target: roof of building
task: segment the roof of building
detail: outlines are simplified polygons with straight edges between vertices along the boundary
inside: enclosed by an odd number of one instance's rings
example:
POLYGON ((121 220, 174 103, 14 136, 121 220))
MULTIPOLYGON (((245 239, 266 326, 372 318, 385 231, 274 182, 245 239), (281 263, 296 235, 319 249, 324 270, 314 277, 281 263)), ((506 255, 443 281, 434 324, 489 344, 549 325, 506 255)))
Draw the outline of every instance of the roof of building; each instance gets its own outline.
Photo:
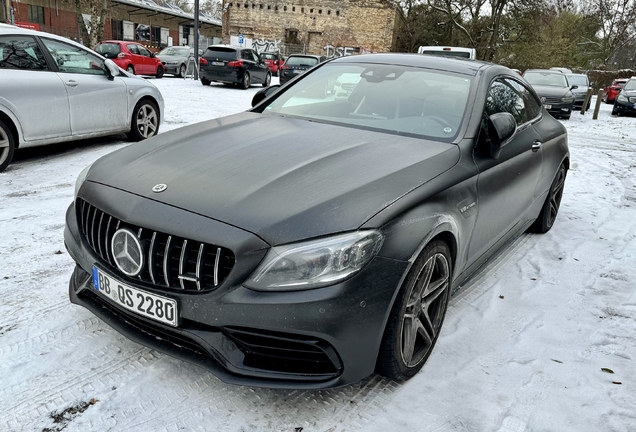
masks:
MULTIPOLYGON (((194 20, 194 13, 184 11, 174 4, 167 2, 161 5, 151 0, 111 0, 115 3, 131 6, 133 6, 150 11, 162 13, 178 17, 194 20)), ((199 21, 202 23, 222 27, 222 21, 207 14, 199 12, 199 21)))

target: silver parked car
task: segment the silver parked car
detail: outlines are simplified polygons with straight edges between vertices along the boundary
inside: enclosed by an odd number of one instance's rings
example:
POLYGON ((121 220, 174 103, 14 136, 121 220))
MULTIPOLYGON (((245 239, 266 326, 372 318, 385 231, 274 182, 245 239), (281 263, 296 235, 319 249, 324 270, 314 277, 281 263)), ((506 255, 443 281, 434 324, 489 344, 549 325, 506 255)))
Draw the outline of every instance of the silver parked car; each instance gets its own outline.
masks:
POLYGON ((185 78, 187 70, 188 61, 194 62, 194 49, 187 46, 172 46, 163 49, 155 56, 160 59, 164 66, 166 73, 178 76, 182 78, 185 78))
POLYGON ((139 141, 157 134, 164 111, 164 100, 158 89, 148 81, 125 72, 109 60, 73 41, 52 34, 0 24, 0 172, 11 163, 15 149, 114 134, 125 132, 131 139, 139 141))

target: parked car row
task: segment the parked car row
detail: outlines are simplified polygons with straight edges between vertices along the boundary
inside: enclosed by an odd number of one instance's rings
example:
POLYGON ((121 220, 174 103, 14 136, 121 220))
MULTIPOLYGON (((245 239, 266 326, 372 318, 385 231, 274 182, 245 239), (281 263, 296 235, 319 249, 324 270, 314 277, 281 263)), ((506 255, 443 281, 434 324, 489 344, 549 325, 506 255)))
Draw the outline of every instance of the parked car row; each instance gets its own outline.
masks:
MULTIPOLYGON (((25 29, 0 23, 0 171, 4 170, 12 161, 15 149, 114 134, 125 132, 132 139, 138 141, 158 134, 164 111, 164 101, 160 92, 151 82, 124 71, 113 60, 122 61, 128 58, 129 47, 108 42, 103 51, 113 58, 106 58, 66 38, 47 33, 25 29)), ((157 67, 148 63, 148 72, 157 67)))
POLYGON ((253 84, 262 84, 264 88, 270 85, 272 75, 277 73, 282 84, 313 67, 327 60, 324 56, 297 54, 290 55, 283 63, 280 53, 265 53, 259 54, 254 50, 250 48, 225 45, 214 45, 209 47, 200 58, 200 67, 199 72, 201 83, 206 86, 216 82, 237 86, 243 89, 247 89, 253 84))

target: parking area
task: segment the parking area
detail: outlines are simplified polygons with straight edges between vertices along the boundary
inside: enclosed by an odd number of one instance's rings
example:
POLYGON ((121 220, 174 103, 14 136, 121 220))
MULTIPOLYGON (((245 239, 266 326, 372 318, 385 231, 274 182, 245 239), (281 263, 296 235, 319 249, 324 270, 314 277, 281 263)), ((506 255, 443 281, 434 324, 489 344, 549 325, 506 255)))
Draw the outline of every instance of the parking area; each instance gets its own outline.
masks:
MULTIPOLYGON (((567 127, 572 161, 559 216, 553 229, 543 237, 525 233, 513 242, 452 299, 438 345, 421 372, 403 385, 375 375, 347 387, 321 391, 270 390, 227 385, 205 370, 141 346, 125 338, 83 308, 68 303, 68 281, 74 266, 63 244, 64 215, 73 198, 75 180, 82 169, 101 156, 130 144, 125 135, 17 151, 13 162, 0 176, 0 405, 0 430, 19 431, 63 430, 164 431, 191 430, 240 431, 383 431, 387 430, 520 432, 526 430, 593 431, 633 431, 636 427, 636 363, 636 217, 636 118, 610 116, 612 106, 602 104, 598 121, 576 112, 563 124, 567 127)), ((167 77, 153 80, 165 98, 165 118, 160 133, 194 123, 244 111, 261 85, 243 91, 216 83, 205 87, 196 81, 167 77)))

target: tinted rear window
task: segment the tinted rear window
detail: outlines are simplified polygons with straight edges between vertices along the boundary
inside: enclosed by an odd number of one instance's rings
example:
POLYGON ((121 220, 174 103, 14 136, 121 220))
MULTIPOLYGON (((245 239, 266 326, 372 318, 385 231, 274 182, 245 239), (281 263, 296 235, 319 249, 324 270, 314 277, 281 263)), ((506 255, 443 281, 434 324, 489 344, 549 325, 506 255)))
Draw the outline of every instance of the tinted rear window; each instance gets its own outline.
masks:
POLYGON ((226 60, 232 60, 237 58, 237 54, 236 50, 231 48, 217 47, 212 47, 207 49, 203 56, 207 58, 216 58, 226 60))
POLYGON ((265 53, 261 53, 260 56, 263 59, 277 60, 277 56, 274 54, 265 53))
POLYGON ((303 66, 310 67, 315 65, 318 64, 318 59, 311 57, 298 57, 290 56, 285 63, 286 65, 291 66, 303 66))
POLYGON ((98 45, 96 49, 97 52, 107 58, 115 58, 120 52, 120 45, 113 43, 103 43, 98 45))
POLYGON ((466 58, 470 58, 470 53, 468 52, 458 51, 426 50, 421 53, 424 54, 433 55, 444 56, 455 57, 466 58))

